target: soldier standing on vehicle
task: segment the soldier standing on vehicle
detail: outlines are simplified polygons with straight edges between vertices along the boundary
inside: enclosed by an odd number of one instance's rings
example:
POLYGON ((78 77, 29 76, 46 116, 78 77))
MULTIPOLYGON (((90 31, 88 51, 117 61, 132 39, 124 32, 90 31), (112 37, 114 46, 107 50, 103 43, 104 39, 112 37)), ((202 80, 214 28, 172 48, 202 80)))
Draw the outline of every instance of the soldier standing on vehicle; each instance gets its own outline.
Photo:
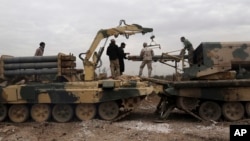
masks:
POLYGON ((120 75, 122 75, 125 69, 124 60, 125 59, 127 59, 126 55, 128 54, 126 53, 124 53, 124 49, 126 45, 124 42, 122 42, 120 47, 119 48, 119 59, 120 71, 120 75))
POLYGON ((189 51, 188 52, 188 62, 190 66, 193 64, 193 54, 194 50, 192 45, 191 42, 184 37, 182 37, 180 38, 181 42, 183 42, 184 47, 181 51, 180 55, 184 55, 183 56, 185 55, 185 50, 189 51))
POLYGON ((144 47, 141 51, 140 56, 143 60, 140 66, 139 75, 139 77, 142 75, 143 69, 147 63, 148 73, 148 77, 151 77, 152 69, 152 58, 154 55, 154 53, 152 49, 147 46, 147 43, 143 43, 143 47, 144 47))
MULTIPOLYGON (((38 48, 37 48, 35 53, 34 56, 43 56, 45 45, 45 43, 44 42, 40 42, 39 46, 40 45, 38 48)), ((36 73, 34 76, 35 81, 38 81, 40 79, 40 75, 39 77, 36 73)))
POLYGON ((119 50, 117 45, 116 44, 114 39, 111 39, 111 42, 108 47, 107 50, 106 54, 109 56, 110 63, 110 67, 112 78, 116 78, 116 77, 120 76, 120 72, 119 59, 119 50))
POLYGON ((40 42, 40 47, 36 49, 35 56, 43 56, 45 45, 45 43, 44 42, 40 42))

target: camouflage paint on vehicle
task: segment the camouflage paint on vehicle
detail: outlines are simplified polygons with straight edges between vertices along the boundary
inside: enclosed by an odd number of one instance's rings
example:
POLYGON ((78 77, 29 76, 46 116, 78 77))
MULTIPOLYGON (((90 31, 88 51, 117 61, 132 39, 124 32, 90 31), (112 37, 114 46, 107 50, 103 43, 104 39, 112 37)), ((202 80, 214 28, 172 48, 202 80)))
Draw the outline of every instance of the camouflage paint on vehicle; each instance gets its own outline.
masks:
POLYGON ((78 56, 82 61, 84 69, 76 69, 76 57, 72 54, 67 55, 60 53, 58 55, 50 56, 35 56, 15 57, 7 55, 2 55, 0 59, 0 121, 2 121, 8 116, 11 121, 16 122, 24 122, 31 116, 32 119, 39 122, 47 121, 52 116, 55 121, 62 122, 68 122, 74 115, 81 120, 89 120, 94 118, 97 113, 101 119, 114 121, 122 118, 130 113, 134 108, 138 106, 140 101, 148 95, 152 93, 152 87, 148 86, 146 82, 140 82, 139 78, 125 80, 117 78, 113 79, 107 79, 107 75, 98 76, 95 70, 101 66, 101 57, 107 42, 108 38, 113 36, 116 38, 120 35, 124 35, 128 40, 128 36, 140 33, 143 35, 149 32, 153 32, 153 28, 146 28, 136 24, 128 25, 121 19, 120 26, 106 29, 102 29, 98 31, 92 43, 87 51, 79 54, 78 56), (103 46, 100 47, 98 53, 96 50, 102 39, 106 39, 103 46))
POLYGON ((227 83, 228 80, 216 80, 221 82, 212 82, 213 83, 212 85, 211 82, 210 82, 192 81, 187 81, 188 86, 184 86, 185 84, 186 83, 178 84, 178 86, 173 85, 166 89, 165 90, 166 94, 169 96, 187 97, 192 98, 208 100, 225 101, 250 101, 250 95, 246 94, 250 91, 250 81, 248 80, 239 80, 233 85, 227 83), (192 82, 197 84, 195 86, 191 86, 192 82), (209 85, 202 85, 206 83, 209 85), (184 85, 181 87, 179 87, 180 85, 184 85), (226 85, 222 83, 224 83, 225 81, 226 85))
POLYGON ((102 102, 115 100, 124 99, 132 97, 145 96, 152 92, 152 87, 146 87, 146 84, 139 82, 129 81, 125 83, 118 80, 104 80, 106 81, 86 82, 73 82, 57 83, 33 84, 17 85, 13 85, 5 87, 1 87, 0 90, 1 91, 0 102, 5 103, 51 103, 55 104, 64 103, 98 103, 102 102), (108 87, 103 85, 103 83, 110 83, 114 85, 108 87))
MULTIPOLYGON (((176 76, 172 78, 174 81, 150 79, 152 78, 143 79, 153 82, 157 85, 161 85, 162 90, 157 90, 161 99, 156 110, 162 119, 166 119, 174 108, 177 108, 186 112, 200 120, 217 121, 220 119, 224 119, 230 121, 235 121, 250 117, 250 74, 250 42, 203 42, 195 49, 193 59, 194 64, 188 65, 190 66, 182 69, 183 73, 176 72, 176 76), (179 77, 177 76, 181 76, 180 79, 174 79, 179 77)), ((172 55, 176 64, 181 60, 183 62, 178 56, 175 60, 173 57, 177 55, 172 55)), ((177 65, 173 66, 177 71, 177 65)))
POLYGON ((234 67, 237 67, 238 65, 242 65, 243 67, 247 65, 247 62, 250 62, 250 42, 204 42, 199 45, 195 50, 194 55, 194 65, 188 68, 184 68, 184 74, 188 76, 192 79, 193 78, 197 78, 213 74, 230 70, 234 67))

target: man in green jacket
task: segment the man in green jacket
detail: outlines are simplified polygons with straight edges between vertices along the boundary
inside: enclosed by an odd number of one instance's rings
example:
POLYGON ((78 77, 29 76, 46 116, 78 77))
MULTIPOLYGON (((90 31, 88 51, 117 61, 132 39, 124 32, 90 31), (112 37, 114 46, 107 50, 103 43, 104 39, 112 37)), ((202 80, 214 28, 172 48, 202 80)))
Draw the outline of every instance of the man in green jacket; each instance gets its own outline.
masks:
POLYGON ((188 52, 188 62, 190 66, 193 64, 193 54, 194 50, 192 45, 191 42, 184 37, 181 37, 180 39, 182 43, 183 41, 184 48, 182 49, 180 54, 182 55, 186 55, 185 54, 186 49, 188 52))

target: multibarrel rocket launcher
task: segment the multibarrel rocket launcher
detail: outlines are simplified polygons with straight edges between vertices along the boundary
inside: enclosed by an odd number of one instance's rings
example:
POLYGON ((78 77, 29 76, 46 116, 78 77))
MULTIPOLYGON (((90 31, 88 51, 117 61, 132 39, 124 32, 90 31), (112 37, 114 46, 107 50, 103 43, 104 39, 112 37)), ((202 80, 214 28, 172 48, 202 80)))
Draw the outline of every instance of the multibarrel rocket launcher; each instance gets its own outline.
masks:
POLYGON ((8 79, 16 76, 31 75, 42 75, 53 74, 58 76, 62 76, 66 77, 71 81, 73 75, 77 74, 78 70, 74 67, 76 67, 76 57, 71 54, 67 55, 62 53, 57 54, 59 55, 49 56, 33 56, 15 57, 7 55, 2 55, 0 61, 0 78, 3 79, 8 79))

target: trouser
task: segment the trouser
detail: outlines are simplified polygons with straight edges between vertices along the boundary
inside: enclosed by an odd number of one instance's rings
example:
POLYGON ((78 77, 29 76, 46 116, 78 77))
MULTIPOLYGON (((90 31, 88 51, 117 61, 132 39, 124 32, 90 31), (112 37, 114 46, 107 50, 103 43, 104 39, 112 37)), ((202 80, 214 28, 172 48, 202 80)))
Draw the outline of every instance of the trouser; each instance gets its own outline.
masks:
MULTIPOLYGON (((195 50, 192 49, 188 50, 188 62, 191 67, 193 64, 193 59, 194 61, 193 57, 193 53, 194 51, 195 50)), ((185 53, 185 49, 182 49, 180 53, 180 55, 184 57, 185 53)))
POLYGON ((113 60, 110 60, 110 68, 112 77, 114 78, 118 76, 120 76, 120 71, 119 60, 117 59, 113 60))
POLYGON ((189 50, 191 51, 188 51, 188 62, 191 67, 193 64, 193 50, 189 50))
POLYGON ((125 69, 124 62, 124 60, 123 59, 119 59, 120 73, 120 75, 122 75, 125 69))
POLYGON ((148 77, 151 77, 152 69, 152 60, 143 60, 140 66, 139 76, 141 76, 143 71, 143 69, 147 63, 148 73, 148 77))

